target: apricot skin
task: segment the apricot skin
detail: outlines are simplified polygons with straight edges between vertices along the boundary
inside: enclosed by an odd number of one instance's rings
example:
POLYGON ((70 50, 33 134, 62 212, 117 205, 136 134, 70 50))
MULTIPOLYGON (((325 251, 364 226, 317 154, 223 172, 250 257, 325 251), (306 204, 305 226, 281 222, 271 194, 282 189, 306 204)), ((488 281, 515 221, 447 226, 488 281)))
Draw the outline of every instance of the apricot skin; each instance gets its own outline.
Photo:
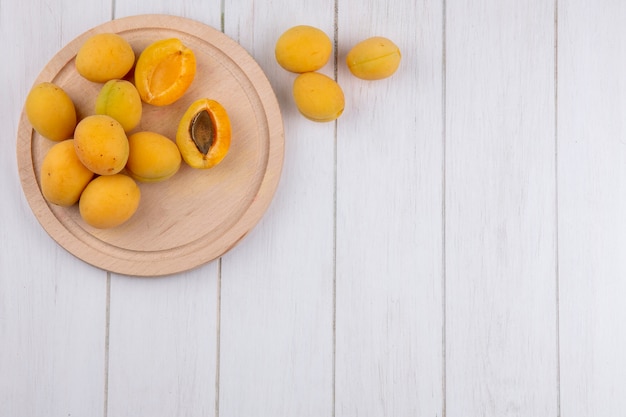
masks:
POLYGON ((51 147, 44 158, 40 169, 41 187, 42 193, 45 199, 49 202, 56 205, 67 207, 71 206, 78 202, 81 194, 91 179, 93 178, 94 174, 82 164, 75 153, 73 141, 71 138, 57 143, 51 147))
POLYGON ((183 96, 192 83, 196 72, 196 59, 193 51, 176 38, 170 38, 157 41, 151 44, 142 51, 137 61, 135 69, 135 84, 142 100, 149 104, 157 106, 165 106, 173 103, 183 96))
POLYGON ((109 115, 118 121, 123 127, 125 132, 129 132, 139 125, 142 114, 142 101, 134 85, 130 81, 114 79, 105 83, 101 89, 96 99, 95 112, 97 114, 109 115))
POLYGON ((214 100, 205 98, 197 100, 191 104, 179 122, 176 138, 176 143, 185 162, 193 168, 200 169, 208 169, 214 167, 224 159, 228 152, 230 145, 232 132, 230 120, 226 109, 218 102, 214 100), (201 152, 193 139, 191 134, 192 124, 197 115, 202 112, 207 112, 212 125, 213 135, 212 144, 206 153, 201 152))
POLYGON ((315 72, 301 74, 294 80, 293 89, 293 94, 294 100, 298 109, 302 115, 311 120, 317 122, 329 122, 338 118, 343 112, 345 105, 345 99, 342 88, 331 78, 323 74, 315 72))
POLYGON ((85 41, 77 53, 75 61, 75 66, 79 74, 88 80, 99 83, 104 83, 112 79, 121 79, 128 73, 134 64, 135 58, 134 52, 130 44, 122 36, 112 33, 100 33, 92 36, 85 41))
POLYGON ((126 168, 132 177, 137 180, 143 182, 160 182, 168 179, 178 172, 181 164, 181 156, 178 148, 174 142, 168 138, 155 132, 143 131, 130 135, 128 139, 130 148, 129 156, 126 168))
POLYGON ((129 220, 137 210, 141 197, 141 192, 135 181, 131 178, 122 174, 116 174, 114 175, 97 177, 90 182, 84 190, 79 201, 79 211, 82 218, 86 223, 93 227, 100 229, 106 229, 119 226, 129 220))
POLYGON ((296 73, 301 73, 315 71, 323 67, 329 60, 332 50, 332 44, 330 39, 321 29, 306 25, 299 25, 291 28, 284 32, 278 39, 275 46, 275 56, 277 61, 285 70, 296 73))
POLYGON ((25 112, 29 121, 35 130, 44 137, 54 141, 59 141, 71 138, 77 121, 76 111, 73 101, 65 91, 60 87, 50 82, 43 82, 33 87, 26 98, 25 105, 25 112))
POLYGON ((103 175, 111 175, 119 173, 125 166, 127 162, 129 154, 129 146, 127 137, 121 124, 111 117, 107 115, 92 115, 86 117, 79 122, 75 130, 74 139, 74 144, 77 156, 86 167, 96 174, 103 175))
POLYGON ((346 63, 352 74, 359 78, 366 80, 377 80, 387 78, 394 74, 399 66, 401 59, 401 54, 399 48, 389 39, 382 37, 372 37, 358 43, 350 50, 346 57, 346 63))

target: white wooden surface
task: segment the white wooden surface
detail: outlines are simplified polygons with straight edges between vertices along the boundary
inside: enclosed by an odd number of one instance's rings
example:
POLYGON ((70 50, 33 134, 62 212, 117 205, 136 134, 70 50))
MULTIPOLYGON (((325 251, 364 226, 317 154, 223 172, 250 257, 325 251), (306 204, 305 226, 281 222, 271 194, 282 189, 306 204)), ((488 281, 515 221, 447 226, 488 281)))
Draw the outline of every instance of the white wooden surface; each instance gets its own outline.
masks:
POLYGON ((0 142, 0 347, 0 417, 149 415, 156 416, 618 416, 626 406, 626 335, 623 296, 626 289, 626 54, 626 4, 619 0, 471 0, 390 0, 386 2, 347 0, 293 3, 287 0, 89 0, 0 0, 0 38, 4 59, 0 75, 0 116, 4 130, 0 142), (114 18, 145 13, 165 13, 193 18, 222 30, 248 50, 266 72, 283 110, 286 144, 285 163, 279 189, 264 219, 239 245, 218 260, 190 272, 168 277, 140 279, 112 274, 86 265, 58 246, 39 226, 21 192, 15 157, 16 130, 24 99, 40 69, 62 46, 87 29, 114 18), (347 97, 346 111, 337 123, 316 124, 298 116, 289 93, 293 76, 274 63, 273 44, 283 30, 302 22, 324 29, 335 42, 335 57, 321 71, 338 79, 347 97), (404 57, 398 73, 386 80, 367 82, 353 78, 342 62, 352 43, 372 35, 388 36, 400 46, 404 57))

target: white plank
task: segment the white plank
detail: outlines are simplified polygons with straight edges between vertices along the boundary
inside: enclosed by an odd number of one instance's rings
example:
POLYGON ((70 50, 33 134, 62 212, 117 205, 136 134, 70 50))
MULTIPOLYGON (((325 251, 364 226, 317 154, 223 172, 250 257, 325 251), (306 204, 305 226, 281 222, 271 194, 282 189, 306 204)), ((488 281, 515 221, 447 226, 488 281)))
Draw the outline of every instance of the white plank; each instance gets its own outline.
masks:
POLYGON ((5 63, 0 70, 0 85, 4 93, 0 99, 0 115, 4 133, 0 145, 0 186, 4 196, 0 201, 0 413, 9 416, 56 415, 103 415, 104 348, 106 273, 82 263, 54 242, 39 225, 23 196, 18 176, 15 153, 17 125, 27 93, 44 66, 61 47, 85 30, 110 16, 110 4, 85 5, 66 1, 45 1, 28 0, 23 2, 2 2, 0 16, 0 41, 5 63))
POLYGON ((626 112, 626 61, 624 21, 626 17, 625 2, 605 0, 591 3, 583 1, 559 2, 558 41, 558 142, 559 230, 561 385, 562 414, 567 416, 616 415, 626 408, 626 388, 623 377, 626 366, 626 330, 623 325, 626 315, 623 298, 626 288, 626 258, 623 251, 626 246, 626 147, 624 116, 626 112))
MULTIPOLYGON (((176 415, 215 416, 217 343, 219 270, 220 261, 216 260, 192 271, 162 278, 140 279, 115 275, 111 276, 107 401, 108 415, 176 415)), ((220 28, 220 1, 158 1, 150 2, 127 0, 115 2, 115 18, 133 15, 157 13, 177 15, 197 20, 215 27, 220 28)))
POLYGON ((338 122, 337 159, 336 410, 339 415, 380 416, 443 415, 442 383, 442 200, 443 145, 442 140, 442 3, 438 1, 393 1, 387 2, 340 0, 339 5, 339 81, 345 91, 347 104, 345 113, 338 122), (372 36, 386 36, 397 44, 402 52, 401 66, 391 78, 375 81, 363 81, 352 76, 345 65, 345 56, 355 43, 372 36))
MULTIPOLYGON (((332 124, 316 124, 305 119, 297 113, 291 97, 291 84, 295 77, 278 66, 274 58, 274 44, 283 31, 296 24, 314 25, 333 37, 333 1, 295 3, 284 0, 272 2, 227 2, 224 15, 225 33, 241 43, 257 60, 267 74, 276 92, 283 112, 286 141, 283 174, 275 197, 264 219, 234 250, 224 256, 222 269, 219 410, 223 416, 278 416, 282 415, 319 416, 332 414, 332 334, 334 130, 332 124)), ((332 75, 332 61, 322 70, 332 75)))
POLYGON ((446 402, 448 415, 515 416, 557 415, 558 403, 557 384, 555 202, 554 2, 483 1, 450 0, 446 2, 446 367, 446 402))

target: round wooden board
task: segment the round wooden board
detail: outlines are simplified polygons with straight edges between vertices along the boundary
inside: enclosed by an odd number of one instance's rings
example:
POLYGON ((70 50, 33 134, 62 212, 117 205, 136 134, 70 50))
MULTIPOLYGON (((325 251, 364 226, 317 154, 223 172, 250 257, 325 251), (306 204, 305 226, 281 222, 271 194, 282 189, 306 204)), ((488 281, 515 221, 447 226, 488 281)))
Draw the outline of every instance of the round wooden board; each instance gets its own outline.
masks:
POLYGON ((270 84, 261 68, 241 46, 219 31, 193 20, 165 15, 143 15, 113 20, 90 30, 65 45, 44 68, 34 84, 49 80, 62 87, 74 99, 79 119, 94 112, 95 98, 102 85, 85 80, 75 71, 74 58, 79 48, 87 38, 97 33, 108 32, 118 33, 130 42, 137 56, 148 44, 160 39, 177 37, 196 53, 197 73, 192 86, 180 100, 169 106, 157 107, 144 104, 141 124, 135 131, 148 130, 160 133, 174 140, 178 122, 189 105, 198 98, 211 98, 220 102, 229 113, 233 131, 231 146, 226 157, 218 166, 208 170, 195 170, 183 163, 179 172, 169 180, 158 183, 140 183, 141 199, 139 209, 128 222, 117 228, 101 230, 90 227, 81 219, 77 206, 65 208, 49 204, 44 200, 39 185, 40 165, 47 151, 54 143, 36 133, 22 111, 17 138, 17 153, 19 173, 24 193, 37 219, 52 238, 73 255, 97 267, 117 273, 139 276, 160 276, 189 270, 219 257, 239 242, 260 220, 270 203, 278 184, 283 163, 284 147, 283 124, 279 106, 270 84))

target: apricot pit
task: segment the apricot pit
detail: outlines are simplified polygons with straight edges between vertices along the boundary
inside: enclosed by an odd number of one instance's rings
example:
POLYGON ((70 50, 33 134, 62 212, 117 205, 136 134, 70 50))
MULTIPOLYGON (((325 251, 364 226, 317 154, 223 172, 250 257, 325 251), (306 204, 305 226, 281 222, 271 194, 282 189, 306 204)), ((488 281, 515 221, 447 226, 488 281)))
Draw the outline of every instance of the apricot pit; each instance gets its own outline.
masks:
POLYGON ((179 122, 176 138, 176 143, 184 160, 189 166, 199 169, 206 169, 214 167, 222 161, 229 150, 231 139, 231 124, 227 111, 218 101, 204 98, 197 100, 191 104, 179 122))

